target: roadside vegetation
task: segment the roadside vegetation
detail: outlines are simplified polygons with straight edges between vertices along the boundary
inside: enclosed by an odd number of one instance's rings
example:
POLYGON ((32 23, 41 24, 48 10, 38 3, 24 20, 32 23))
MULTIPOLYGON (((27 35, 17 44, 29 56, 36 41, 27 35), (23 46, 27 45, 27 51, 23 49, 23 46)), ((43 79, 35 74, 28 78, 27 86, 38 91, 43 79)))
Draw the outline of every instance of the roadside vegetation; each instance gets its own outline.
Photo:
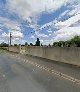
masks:
POLYGON ((80 36, 77 36, 72 39, 68 41, 63 41, 55 42, 54 41, 53 46, 58 47, 80 47, 80 36))
POLYGON ((0 47, 8 47, 8 44, 3 42, 3 43, 0 44, 0 47))
MULTIPOLYGON (((26 41, 25 43, 26 44, 21 46, 42 46, 55 47, 80 47, 80 36, 77 36, 72 39, 67 41, 64 41, 54 42, 53 45, 48 44, 50 45, 43 45, 40 41, 38 37, 36 41, 35 44, 31 43, 29 45, 26 41)), ((3 42, 3 43, 0 44, 0 47, 8 47, 8 44, 3 42)), ((13 46, 20 46, 17 44, 13 44, 15 45, 10 45, 13 46)), ((44 43, 45 43, 45 42, 44 41, 44 43)))
MULTIPOLYGON (((76 36, 72 39, 67 41, 64 41, 54 42, 53 45, 48 44, 50 45, 48 45, 50 47, 54 46, 52 47, 80 47, 80 36, 76 36)), ((25 44, 26 45, 31 46, 45 46, 43 45, 42 44, 39 39, 38 37, 36 42, 35 45, 33 45, 31 42, 30 45, 28 45, 27 41, 25 44)), ((47 45, 46 45, 46 46, 47 46, 47 45)))

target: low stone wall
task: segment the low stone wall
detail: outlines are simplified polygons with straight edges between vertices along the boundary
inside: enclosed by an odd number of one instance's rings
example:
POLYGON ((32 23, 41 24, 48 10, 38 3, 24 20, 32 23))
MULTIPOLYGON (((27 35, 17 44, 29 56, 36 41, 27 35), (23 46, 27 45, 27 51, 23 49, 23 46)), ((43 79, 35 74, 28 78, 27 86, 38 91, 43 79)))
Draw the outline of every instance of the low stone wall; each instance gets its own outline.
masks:
POLYGON ((74 47, 69 48, 67 47, 62 47, 64 48, 58 47, 26 47, 26 54, 34 56, 36 56, 48 59, 62 62, 70 64, 79 65, 80 67, 80 48, 74 47))
POLYGON ((0 49, 7 50, 8 50, 8 47, 0 47, 0 49))
POLYGON ((20 53, 22 54, 26 54, 26 47, 25 46, 21 46, 20 49, 20 53))
POLYGON ((10 47, 9 48, 10 53, 11 52, 20 53, 20 46, 12 46, 10 47))
POLYGON ((57 61, 66 63, 80 66, 80 48, 74 47, 41 47, 31 46, 33 47, 27 46, 26 47, 24 46, 22 47, 10 47, 10 49, 9 50, 14 52, 18 52, 18 53, 30 55, 44 58, 57 61))

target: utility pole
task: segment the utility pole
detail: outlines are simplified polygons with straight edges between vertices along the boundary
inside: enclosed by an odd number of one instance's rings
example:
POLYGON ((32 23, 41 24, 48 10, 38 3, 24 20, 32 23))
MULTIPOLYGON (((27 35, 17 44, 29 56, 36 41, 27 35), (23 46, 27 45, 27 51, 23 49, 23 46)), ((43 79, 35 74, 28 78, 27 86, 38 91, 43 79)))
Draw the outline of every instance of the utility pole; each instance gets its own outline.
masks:
POLYGON ((11 43, 12 35, 10 31, 10 33, 10 45, 11 47, 11 43))
POLYGON ((9 50, 9 37, 8 39, 8 52, 9 50))

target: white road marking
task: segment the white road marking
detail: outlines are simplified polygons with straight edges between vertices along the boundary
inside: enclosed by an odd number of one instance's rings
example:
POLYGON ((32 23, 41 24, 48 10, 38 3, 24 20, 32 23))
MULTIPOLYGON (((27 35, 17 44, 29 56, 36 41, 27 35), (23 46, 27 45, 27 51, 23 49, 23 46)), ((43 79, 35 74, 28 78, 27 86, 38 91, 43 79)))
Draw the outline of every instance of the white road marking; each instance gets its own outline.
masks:
MULTIPOLYGON (((60 77, 70 81, 73 82, 77 83, 75 84, 80 84, 80 80, 70 76, 60 72, 49 68, 41 65, 37 63, 28 61, 29 60, 24 60, 25 63, 28 63, 37 67, 40 69, 47 71, 49 73, 54 74, 60 77)), ((5 77, 5 75, 2 76, 5 77)), ((14 56, 15 56, 15 55, 11 55, 14 56)), ((16 56, 16 57, 17 57, 18 56, 16 56)), ((18 57, 18 59, 19 59, 19 58, 18 57)), ((34 71, 34 70, 33 69, 33 71, 34 71)))

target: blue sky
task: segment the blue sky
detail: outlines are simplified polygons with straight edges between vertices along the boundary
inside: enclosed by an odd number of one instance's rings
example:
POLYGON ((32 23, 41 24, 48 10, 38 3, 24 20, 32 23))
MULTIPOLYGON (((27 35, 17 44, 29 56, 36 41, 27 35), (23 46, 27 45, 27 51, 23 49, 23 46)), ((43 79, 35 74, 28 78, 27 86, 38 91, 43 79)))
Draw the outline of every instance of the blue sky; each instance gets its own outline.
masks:
POLYGON ((42 44, 51 44, 56 41, 64 40, 68 40, 72 38, 77 35, 80 35, 80 29, 79 31, 80 23, 80 1, 78 0, 74 1, 76 0, 0 0, 0 36, 0 43, 3 42, 7 42, 7 41, 9 37, 9 33, 12 32, 12 36, 13 36, 12 40, 12 44, 16 43, 20 44, 24 44, 26 42, 35 44, 36 39, 39 38, 42 44))

